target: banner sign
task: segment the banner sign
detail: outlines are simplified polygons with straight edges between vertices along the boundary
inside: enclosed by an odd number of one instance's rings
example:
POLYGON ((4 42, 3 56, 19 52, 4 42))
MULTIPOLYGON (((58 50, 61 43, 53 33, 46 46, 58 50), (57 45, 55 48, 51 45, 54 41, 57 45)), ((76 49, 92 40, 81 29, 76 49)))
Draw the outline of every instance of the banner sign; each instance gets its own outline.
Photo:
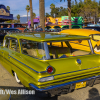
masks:
POLYGON ((8 12, 7 13, 5 9, 1 8, 0 11, 0 15, 2 15, 9 16, 10 14, 8 12))

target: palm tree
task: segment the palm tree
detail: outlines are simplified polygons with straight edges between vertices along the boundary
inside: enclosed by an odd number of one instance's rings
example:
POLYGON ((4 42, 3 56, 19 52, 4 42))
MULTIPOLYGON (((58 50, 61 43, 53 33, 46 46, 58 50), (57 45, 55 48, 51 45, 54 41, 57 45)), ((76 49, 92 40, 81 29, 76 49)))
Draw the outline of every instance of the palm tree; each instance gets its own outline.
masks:
POLYGON ((33 11, 33 20, 36 16, 36 15, 33 11))
POLYGON ((5 8, 9 11, 10 11, 10 7, 8 6, 5 8))
POLYGON ((50 5, 50 9, 55 8, 55 5, 53 3, 50 5))
POLYGON ((17 17, 19 23, 20 21, 20 15, 18 13, 17 17))
MULTIPOLYGON (((71 29, 71 0, 67 0, 68 2, 68 10, 69 22, 69 29, 71 29)), ((61 2, 62 0, 59 1, 61 2)), ((65 3, 65 0, 64 1, 65 3)))
POLYGON ((33 13, 32 4, 32 0, 29 0, 30 8, 30 12, 31 22, 31 26, 34 30, 34 26, 33 17, 33 13))
POLYGON ((39 0, 39 8, 40 20, 40 24, 42 27, 44 32, 45 30, 45 11, 44 0, 39 0))
POLYGON ((26 6, 27 14, 27 23, 28 21, 28 13, 30 9, 29 5, 26 6))

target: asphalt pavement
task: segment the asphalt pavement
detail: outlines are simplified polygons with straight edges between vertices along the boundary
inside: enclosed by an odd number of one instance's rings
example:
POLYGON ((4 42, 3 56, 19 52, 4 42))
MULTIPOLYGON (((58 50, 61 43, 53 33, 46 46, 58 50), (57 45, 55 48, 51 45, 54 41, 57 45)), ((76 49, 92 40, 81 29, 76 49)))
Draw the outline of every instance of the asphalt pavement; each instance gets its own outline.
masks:
MULTIPOLYGON (((73 92, 59 96, 57 96, 50 98, 40 98, 34 95, 27 95, 15 94, 11 95, 11 100, 100 100, 100 84, 97 84, 92 87, 88 87, 76 90, 73 91, 73 92)), ((4 67, 0 65, 0 88, 6 89, 17 90, 21 88, 22 89, 27 89, 22 85, 18 84, 15 80, 15 79, 4 67)))

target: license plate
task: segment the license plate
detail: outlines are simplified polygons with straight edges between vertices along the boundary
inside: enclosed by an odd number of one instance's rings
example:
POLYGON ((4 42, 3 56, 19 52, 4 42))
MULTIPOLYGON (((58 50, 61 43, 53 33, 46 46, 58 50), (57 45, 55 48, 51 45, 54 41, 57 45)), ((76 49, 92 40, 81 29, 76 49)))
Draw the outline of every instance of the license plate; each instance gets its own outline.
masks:
POLYGON ((77 89, 81 88, 86 87, 86 82, 78 82, 80 83, 76 83, 75 89, 77 89))

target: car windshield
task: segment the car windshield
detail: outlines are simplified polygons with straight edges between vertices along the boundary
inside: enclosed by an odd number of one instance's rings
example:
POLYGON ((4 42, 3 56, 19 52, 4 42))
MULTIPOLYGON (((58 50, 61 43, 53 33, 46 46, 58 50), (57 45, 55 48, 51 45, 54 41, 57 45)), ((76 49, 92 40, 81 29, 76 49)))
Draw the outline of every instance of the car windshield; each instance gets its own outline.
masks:
POLYGON ((89 45, 88 40, 77 40, 75 41, 68 41, 54 42, 49 42, 47 43, 48 45, 50 58, 52 59, 61 58, 65 58, 74 56, 78 56, 87 55, 91 54, 90 46, 89 45))
POLYGON ((89 36, 93 38, 91 39, 95 41, 100 41, 100 34, 92 34, 89 36))
POLYGON ((38 42, 29 40, 21 39, 20 41, 21 43, 22 53, 30 56, 38 59, 46 59, 46 57, 43 43, 42 42, 38 42))

